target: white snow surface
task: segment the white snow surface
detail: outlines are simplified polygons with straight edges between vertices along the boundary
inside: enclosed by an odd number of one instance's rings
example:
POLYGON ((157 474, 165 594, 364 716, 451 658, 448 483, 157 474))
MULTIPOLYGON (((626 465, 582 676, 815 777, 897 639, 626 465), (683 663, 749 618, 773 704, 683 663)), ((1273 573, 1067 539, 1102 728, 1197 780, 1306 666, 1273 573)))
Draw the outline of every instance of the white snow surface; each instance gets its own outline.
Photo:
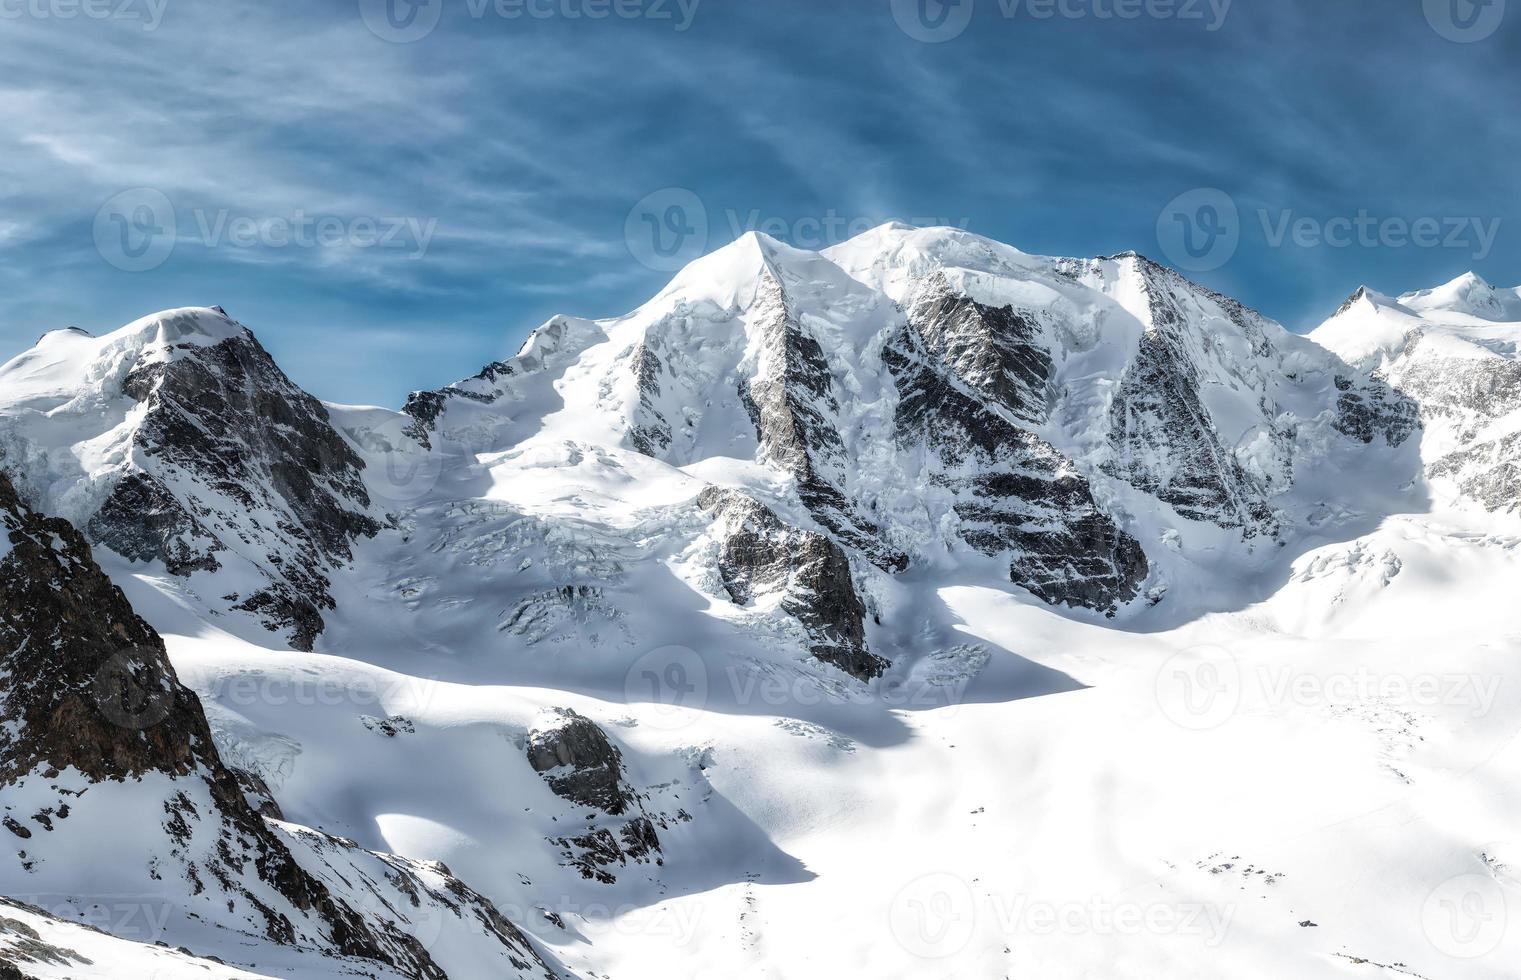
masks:
MULTIPOLYGON (((1518 294, 1461 283, 1393 300, 1369 293, 1307 340, 1254 315, 1245 329, 1205 293, 1189 299, 1189 346, 1218 435, 1285 519, 1280 538, 1255 541, 1193 521, 1105 472, 1107 413, 1151 318, 1138 257, 1076 261, 1033 256, 961 231, 890 225, 818 254, 752 235, 694 263, 638 311, 601 322, 559 316, 534 333, 507 371, 459 382, 425 451, 404 432, 412 420, 388 409, 327 405, 334 424, 366 461, 371 494, 396 525, 358 544, 315 652, 302 654, 208 612, 200 581, 98 555, 140 613, 164 635, 180 678, 200 694, 225 761, 263 776, 289 821, 411 859, 447 863, 573 975, 589 977, 1514 977, 1521 954, 1521 621, 1513 611, 1521 559, 1521 518, 1434 490, 1422 468, 1462 443, 1472 418, 1428 428, 1417 451, 1362 445, 1331 431, 1335 376, 1352 368, 1389 374, 1416 338, 1455 358, 1516 360, 1518 294), (944 531, 945 504, 909 477, 887 431, 897 399, 878 352, 918 285, 936 274, 981 302, 1029 311, 1055 358, 1049 415, 1035 430, 1093 481, 1095 495, 1145 547, 1163 603, 1134 603, 1114 619, 1041 603, 944 531), (745 488, 791 522, 812 527, 785 474, 764 461, 735 386, 766 368, 758 324, 773 313, 772 281, 823 348, 837 385, 849 493, 921 560, 892 577, 851 556, 872 650, 895 664, 888 680, 863 684, 810 658, 789 616, 729 601, 718 575, 713 531, 693 500, 710 483, 745 488), (662 864, 614 866, 614 885, 584 879, 548 841, 586 823, 586 811, 555 796, 525 758, 525 736, 544 711, 563 706, 597 722, 622 752, 630 781, 661 815, 662 864), (628 439, 643 410, 630 362, 644 344, 665 364, 658 407, 674 437, 659 459, 634 451, 628 439)), ((165 337, 166 324, 208 320, 176 310, 98 338, 58 331, 0 369, 0 412, 23 421, 25 458, 6 457, 63 517, 88 517, 92 483, 131 454, 132 406, 110 388, 120 350, 216 342, 215 328, 165 337)), ((164 950, 131 945, 1 905, 1 913, 114 968, 39 968, 38 976, 318 976, 312 957, 171 921, 164 939, 238 967, 210 974, 164 950)), ((139 871, 48 854, 51 888, 108 901, 139 871)), ((24 899, 25 879, 7 867, 3 891, 24 899)))

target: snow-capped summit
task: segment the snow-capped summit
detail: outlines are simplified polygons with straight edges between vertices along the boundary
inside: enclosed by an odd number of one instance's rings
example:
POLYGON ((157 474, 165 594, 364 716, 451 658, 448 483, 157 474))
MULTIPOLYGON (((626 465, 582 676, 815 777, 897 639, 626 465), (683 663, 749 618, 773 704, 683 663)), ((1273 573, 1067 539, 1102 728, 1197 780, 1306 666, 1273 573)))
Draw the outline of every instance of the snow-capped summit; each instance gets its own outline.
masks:
POLYGON ((1510 323, 1521 322, 1521 287, 1505 289, 1496 288, 1471 270, 1442 285, 1401 295, 1398 300, 1400 304, 1422 315, 1435 319, 1451 315, 1493 322, 1510 323))
POLYGON ((182 308, 148 316, 99 337, 62 330, 46 335, 36 347, 0 366, 0 465, 15 472, 23 491, 34 503, 86 529, 94 540, 133 562, 158 563, 171 575, 216 574, 207 591, 308 648, 322 628, 322 609, 331 608, 325 570, 348 559, 351 540, 377 531, 360 471, 365 465, 331 427, 324 406, 289 381, 248 329, 216 308, 182 308))
POLYGON ((1364 291, 1362 301, 1350 302, 1308 336, 1366 372, 1373 372, 1419 405, 1424 429, 1421 446, 1428 476, 1464 498, 1474 500, 1494 511, 1521 506, 1521 292, 1496 289, 1471 272, 1441 286, 1402 294, 1396 301, 1364 291))
POLYGON ((627 316, 594 322, 558 317, 533 335, 518 356, 444 389, 412 395, 407 407, 420 442, 495 453, 526 440, 614 445, 687 470, 738 457, 759 466, 786 488, 771 504, 798 524, 819 528, 888 575, 963 548, 1008 560, 1013 580, 1050 602, 1111 612, 1136 599, 1149 576, 1158 596, 1167 578, 1148 561, 1147 541, 1178 527, 1250 539, 1277 535, 1297 477, 1311 476, 1340 437, 1398 447, 1411 429, 1411 413, 1377 383, 1268 320, 1133 253, 1093 260, 1039 257, 956 228, 914 228, 893 222, 816 253, 750 233, 682 269, 658 295, 627 316), (1161 504, 1166 517, 1137 519, 1161 504))

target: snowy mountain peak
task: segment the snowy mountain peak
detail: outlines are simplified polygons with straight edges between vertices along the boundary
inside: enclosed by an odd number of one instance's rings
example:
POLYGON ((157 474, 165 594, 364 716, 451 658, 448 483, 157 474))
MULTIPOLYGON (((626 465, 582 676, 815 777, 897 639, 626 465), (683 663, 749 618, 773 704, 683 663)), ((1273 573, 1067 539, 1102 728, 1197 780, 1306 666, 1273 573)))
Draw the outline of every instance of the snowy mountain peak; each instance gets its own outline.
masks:
POLYGON ((308 648, 322 628, 321 610, 331 608, 325 569, 349 560, 351 540, 377 531, 361 474, 364 464, 332 428, 325 408, 286 377, 250 331, 216 308, 182 308, 148 316, 100 337, 58 331, 0 368, 0 465, 15 469, 26 498, 82 528, 92 541, 133 562, 160 562, 171 576, 217 573, 216 595, 270 627, 288 630, 292 644, 308 648))
POLYGON ((77 326, 70 325, 65 327, 47 331, 39 337, 37 343, 40 344, 46 342, 55 335, 61 335, 65 338, 72 336, 93 337, 93 334, 77 326))
POLYGON ((1388 298, 1365 285, 1361 285, 1344 300, 1333 316, 1341 316, 1360 304, 1376 306, 1389 302, 1388 298))
POLYGON ((1521 322, 1521 288, 1502 289, 1496 288, 1479 275, 1469 271, 1442 285, 1401 295, 1398 300, 1400 304, 1424 316, 1439 317, 1452 314, 1492 322, 1521 322))
POLYGON ((1374 372, 1419 406, 1423 427, 1421 450, 1427 477, 1455 499, 1475 501, 1490 510, 1509 510, 1521 504, 1521 321, 1521 297, 1516 290, 1496 289, 1475 273, 1467 273, 1439 287, 1406 293, 1397 298, 1347 304, 1309 336, 1361 369, 1374 372))

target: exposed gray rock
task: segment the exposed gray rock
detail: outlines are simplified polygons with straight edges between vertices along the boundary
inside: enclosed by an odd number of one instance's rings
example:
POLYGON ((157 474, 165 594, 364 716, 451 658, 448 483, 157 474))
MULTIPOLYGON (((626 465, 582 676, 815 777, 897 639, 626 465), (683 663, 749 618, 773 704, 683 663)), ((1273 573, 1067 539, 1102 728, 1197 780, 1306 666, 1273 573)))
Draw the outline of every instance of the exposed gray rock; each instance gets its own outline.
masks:
POLYGON ((643 799, 628 781, 622 755, 598 725, 571 709, 554 709, 529 732, 526 751, 531 767, 542 775, 551 790, 562 799, 621 820, 594 820, 583 833, 552 839, 562 850, 567 864, 577 868, 583 876, 609 883, 615 880, 608 867, 630 863, 660 862, 661 844, 652 821, 644 808, 643 799))
MULTIPOLYGON (((1263 489, 1249 476, 1231 450, 1220 443, 1216 426, 1200 397, 1202 387, 1198 369, 1189 354, 1186 332, 1189 321, 1180 307, 1181 296, 1194 292, 1216 302, 1245 330, 1253 325, 1247 310, 1228 298, 1204 291, 1157 264, 1136 255, 1148 297, 1151 321, 1140 341, 1138 352, 1122 379, 1111 409, 1111 457, 1105 471, 1170 505, 1183 517, 1241 531, 1245 537, 1277 533, 1277 522, 1263 489)), ((1261 330, 1249 330, 1264 356, 1268 342, 1261 330)))
POLYGON ((1389 447, 1399 447, 1419 426, 1419 410, 1415 401, 1396 392, 1379 377, 1371 377, 1357 381, 1350 377, 1339 375, 1333 381, 1338 392, 1337 415, 1334 426, 1339 432, 1367 444, 1381 436, 1389 447))
POLYGON ((999 406, 1012 421, 1036 426, 1045 421, 1049 411, 1052 360, 1032 319, 1009 306, 994 308, 955 292, 940 273, 928 278, 906 313, 921 337, 925 353, 987 403, 999 406))
POLYGON ((761 596, 781 594, 781 608, 801 623, 809 636, 809 651, 818 659, 864 681, 882 675, 888 662, 868 651, 864 629, 865 608, 856 591, 846 553, 826 535, 794 528, 781 520, 773 511, 739 491, 709 487, 698 496, 699 506, 714 518, 720 545, 719 568, 727 593, 738 605, 748 605, 761 596))
POLYGON ((528 759, 535 771, 541 773, 556 795, 579 804, 596 808, 613 815, 623 815, 636 797, 625 781, 621 754, 596 724, 570 709, 558 709, 554 722, 540 726, 530 733, 527 748, 528 759))
POLYGON ((656 405, 661 393, 660 377, 663 367, 659 358, 647 344, 639 344, 632 358, 640 399, 636 412, 636 422, 629 435, 630 444, 639 452, 657 458, 671 445, 673 437, 670 423, 656 405))
POLYGON ((842 543, 860 552, 871 562, 891 573, 907 568, 910 556, 888 542, 882 529, 851 502, 844 489, 850 462, 838 430, 839 402, 834 390, 835 379, 818 341, 807 332, 789 308, 784 287, 769 268, 761 275, 760 294, 751 308, 764 350, 754 377, 742 383, 740 397, 756 428, 761 459, 795 475, 801 500, 815 520, 842 543))
POLYGON ((947 294, 945 284, 933 280, 910 310, 910 325, 887 346, 883 359, 893 374, 900 395, 894 424, 900 448, 926 448, 929 481, 953 493, 958 535, 978 550, 990 555, 1009 554, 1011 579, 1048 603, 1076 605, 1108 612, 1135 597, 1149 569, 1142 547, 1098 508, 1088 484, 1075 467, 1055 449, 1018 423, 1039 420, 1044 414, 1049 357, 1032 344, 1031 325, 1011 309, 995 310, 947 294))
MULTIPOLYGON (((142 404, 142 417, 133 440, 146 465, 125 471, 84 527, 91 540, 134 560, 161 560, 172 575, 219 569, 233 553, 251 562, 266 581, 236 607, 258 614, 269 629, 286 633, 292 646, 308 650, 324 626, 322 611, 333 608, 329 571, 351 560, 354 539, 375 534, 380 525, 366 514, 370 503, 362 478, 363 463, 333 428, 322 404, 293 384, 246 328, 214 344, 178 343, 169 358, 156 349, 145 350, 120 384, 123 393, 142 404)), ((197 331, 196 314, 182 314, 183 326, 166 317, 165 335, 197 331)))

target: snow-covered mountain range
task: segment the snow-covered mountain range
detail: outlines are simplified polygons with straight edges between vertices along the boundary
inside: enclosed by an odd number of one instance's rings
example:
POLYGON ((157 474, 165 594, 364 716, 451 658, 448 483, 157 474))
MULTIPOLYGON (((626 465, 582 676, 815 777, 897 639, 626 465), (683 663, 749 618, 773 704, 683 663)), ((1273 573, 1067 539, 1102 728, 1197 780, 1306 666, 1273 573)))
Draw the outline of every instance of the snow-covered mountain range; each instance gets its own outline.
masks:
POLYGON ((815 253, 753 233, 691 264, 639 310, 607 321, 556 316, 507 360, 392 409, 324 404, 292 383, 248 329, 218 308, 169 310, 99 337, 60 329, 0 367, 0 695, 1 955, 27 976, 319 976, 1151 976, 1504 976, 1521 951, 1517 889, 1520 627, 1508 609, 1521 555, 1521 295, 1470 277, 1393 299, 1364 288, 1306 338, 1133 252, 1096 260, 1037 257, 962 231, 891 225, 815 253))

